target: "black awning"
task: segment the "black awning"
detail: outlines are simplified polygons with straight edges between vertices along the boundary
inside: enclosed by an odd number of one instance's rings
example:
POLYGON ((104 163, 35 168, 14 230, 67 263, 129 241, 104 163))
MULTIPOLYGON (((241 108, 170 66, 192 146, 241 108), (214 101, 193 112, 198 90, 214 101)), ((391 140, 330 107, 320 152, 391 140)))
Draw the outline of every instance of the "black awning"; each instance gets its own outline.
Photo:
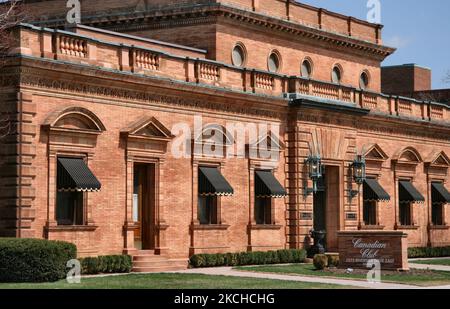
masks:
POLYGON ((211 167, 199 167, 199 182, 198 186, 200 195, 208 195, 229 196, 234 194, 234 190, 228 182, 223 176, 217 168, 211 167))
POLYGON ((274 176, 271 171, 255 171, 255 197, 271 197, 278 198, 285 197, 287 194, 286 190, 283 187, 274 176))
POLYGON ((79 158, 58 158, 57 175, 57 187, 59 191, 99 191, 101 188, 101 184, 91 171, 83 160, 79 158))
POLYGON ((388 201, 390 200, 390 196, 379 183, 378 180, 374 179, 367 179, 364 181, 363 188, 363 196, 365 201, 388 201))
POLYGON ((433 203, 442 203, 447 204, 445 203, 450 203, 450 194, 445 187, 443 183, 437 182, 433 182, 432 185, 432 199, 433 203))
POLYGON ((399 198, 400 202, 423 202, 426 200, 425 199, 421 193, 416 189, 410 181, 400 181, 399 184, 399 198))

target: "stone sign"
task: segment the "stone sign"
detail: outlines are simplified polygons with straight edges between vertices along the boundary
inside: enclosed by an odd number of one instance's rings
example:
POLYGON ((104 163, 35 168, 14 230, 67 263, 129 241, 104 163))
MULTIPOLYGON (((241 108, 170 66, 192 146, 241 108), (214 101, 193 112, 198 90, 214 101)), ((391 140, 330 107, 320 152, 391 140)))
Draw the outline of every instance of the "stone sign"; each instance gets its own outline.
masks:
POLYGON ((407 242, 407 234, 399 231, 344 231, 338 233, 338 249, 340 257, 340 267, 347 268, 367 269, 369 261, 374 260, 378 260, 383 270, 409 270, 407 252, 408 245, 407 242))

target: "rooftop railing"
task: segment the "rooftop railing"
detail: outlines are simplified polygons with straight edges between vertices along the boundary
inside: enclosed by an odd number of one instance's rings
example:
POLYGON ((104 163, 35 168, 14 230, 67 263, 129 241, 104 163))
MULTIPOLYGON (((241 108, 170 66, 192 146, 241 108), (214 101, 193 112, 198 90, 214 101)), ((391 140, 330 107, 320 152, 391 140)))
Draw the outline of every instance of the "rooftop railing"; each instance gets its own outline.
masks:
POLYGON ((37 27, 23 24, 19 26, 19 36, 18 45, 10 53, 44 58, 80 64, 90 65, 120 72, 129 72, 145 76, 166 77, 174 80, 242 92, 282 98, 288 93, 297 93, 301 95, 324 98, 324 105, 327 100, 333 100, 352 104, 356 107, 367 109, 374 113, 400 117, 413 118, 425 121, 432 121, 449 122, 449 106, 440 103, 420 101, 414 99, 366 91, 349 86, 336 84, 293 76, 289 76, 252 69, 235 67, 227 64, 211 60, 177 56, 159 50, 144 48, 139 46, 107 42, 71 32, 37 27))

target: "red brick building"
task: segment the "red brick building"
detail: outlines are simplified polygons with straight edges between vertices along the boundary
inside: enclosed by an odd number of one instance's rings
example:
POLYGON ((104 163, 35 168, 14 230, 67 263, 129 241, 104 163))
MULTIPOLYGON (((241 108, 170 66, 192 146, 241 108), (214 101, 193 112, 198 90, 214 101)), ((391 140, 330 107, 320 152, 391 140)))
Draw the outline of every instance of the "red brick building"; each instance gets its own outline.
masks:
POLYGON ((450 89, 432 89, 431 83, 432 73, 430 69, 413 64, 406 64, 402 65, 381 67, 382 93, 409 97, 425 101, 432 101, 446 104, 450 104, 450 89))
POLYGON ((445 105, 382 94, 380 63, 395 50, 382 45, 381 26, 287 0, 82 1, 82 26, 65 28, 66 1, 26 1, 33 12, 42 19, 38 24, 18 26, 14 32, 18 40, 0 74, 1 119, 12 120, 14 125, 2 126, 0 169, 0 236, 31 237, 70 241, 76 244, 80 256, 125 253, 147 256, 136 270, 153 270, 151 261, 172 260, 178 268, 193 253, 251 251, 307 247, 312 243, 308 233, 313 228, 327 231, 327 250, 337 250, 337 231, 356 230, 398 230, 407 232, 410 246, 450 246, 448 176, 450 145, 450 109, 445 105), (366 167, 366 177, 356 178, 354 162, 359 157, 366 167), (247 128, 244 140, 231 128, 239 124, 247 128), (228 151, 240 147, 241 155, 227 156, 228 151), (314 181, 314 168, 320 168, 323 174, 314 181), (180 138, 182 132, 191 132, 187 139, 180 138), (270 157, 263 155, 268 146, 272 151, 270 157), (208 155, 200 150, 207 148, 216 155, 208 155), (320 159, 321 167, 313 164, 320 159))

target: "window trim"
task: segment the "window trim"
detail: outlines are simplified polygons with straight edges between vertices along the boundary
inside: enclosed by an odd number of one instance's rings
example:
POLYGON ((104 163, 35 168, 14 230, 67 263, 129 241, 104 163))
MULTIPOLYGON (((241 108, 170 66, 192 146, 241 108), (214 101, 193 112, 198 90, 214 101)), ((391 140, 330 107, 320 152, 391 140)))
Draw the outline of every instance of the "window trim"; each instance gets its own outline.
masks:
POLYGON ((331 82, 336 85, 341 85, 344 76, 344 72, 342 66, 338 63, 337 63, 333 65, 331 72, 331 82), (334 71, 336 68, 339 72, 339 81, 337 82, 334 81, 333 77, 334 71))
POLYGON ((242 42, 236 42, 236 43, 231 50, 231 62, 234 66, 242 68, 246 66, 247 64, 248 55, 247 50, 245 46, 242 42), (236 48, 240 48, 242 52, 242 61, 241 65, 237 65, 235 64, 233 55, 236 48))
POLYGON ((371 78, 370 74, 368 70, 364 70, 360 73, 359 78, 359 88, 362 90, 366 90, 370 89, 370 86, 371 78), (361 87, 361 82, 363 75, 365 75, 367 80, 365 85, 363 89, 363 87, 361 87))
POLYGON ((429 224, 430 228, 434 229, 445 228, 449 227, 447 222, 446 219, 446 207, 447 203, 434 204, 433 202, 432 185, 434 183, 442 183, 445 187, 445 180, 441 179, 430 179, 428 184, 430 189, 429 200, 429 207, 431 207, 430 212, 430 220, 429 224), (439 207, 441 207, 441 216, 442 224, 435 224, 433 221, 433 207, 435 207, 435 205, 439 207))
POLYGON ((267 58, 267 70, 271 73, 279 73, 282 69, 282 59, 281 55, 279 51, 275 49, 272 49, 267 58), (276 70, 274 71, 273 72, 270 68, 270 64, 269 62, 272 55, 275 55, 277 58, 278 62, 278 66, 276 70))
POLYGON ((407 225, 402 224, 400 214, 400 208, 401 204, 407 204, 405 203, 401 203, 400 198, 400 182, 403 181, 407 181, 412 183, 413 185, 414 180, 413 178, 403 177, 399 177, 396 181, 396 185, 397 195, 396 199, 397 207, 397 228, 400 229, 417 229, 420 227, 415 224, 414 207, 415 202, 409 202, 409 206, 408 204, 410 215, 410 223, 411 224, 407 225))
POLYGON ((312 59, 309 57, 305 57, 302 61, 300 65, 300 75, 301 77, 310 79, 313 78, 314 67, 312 59), (309 64, 309 70, 310 68, 309 76, 303 76, 303 66, 305 62, 309 64))
POLYGON ((222 196, 216 196, 216 217, 217 215, 216 222, 218 223, 208 224, 201 224, 199 216, 199 199, 201 195, 199 193, 199 175, 200 171, 199 171, 201 167, 212 167, 217 168, 222 173, 222 163, 214 162, 208 162, 198 161, 194 163, 193 168, 196 169, 196 173, 194 173, 195 177, 196 189, 195 197, 196 201, 195 205, 196 211, 193 215, 194 215, 194 221, 192 224, 194 227, 199 226, 203 227, 204 226, 218 227, 223 226, 227 226, 225 221, 223 220, 222 211, 222 196))
POLYGON ((259 168, 254 168, 252 169, 253 179, 253 185, 252 189, 253 201, 253 214, 252 223, 253 221, 255 226, 277 226, 275 216, 275 199, 272 197, 257 197, 255 193, 256 191, 256 178, 257 180, 256 173, 258 171, 270 171, 273 175, 275 171, 276 170, 271 170, 259 168), (257 222, 256 212, 257 202, 258 199, 270 200, 270 223, 264 223, 262 224, 257 222))
POLYGON ((55 157, 55 165, 56 163, 55 172, 55 191, 54 214, 54 218, 57 227, 83 227, 88 226, 88 192, 82 192, 82 207, 83 211, 82 220, 82 224, 72 224, 68 225, 64 224, 59 224, 57 216, 58 202, 58 194, 60 193, 57 186, 58 168, 57 167, 59 158, 67 158, 82 159, 88 167, 88 155, 82 154, 70 154, 58 153, 55 157))

